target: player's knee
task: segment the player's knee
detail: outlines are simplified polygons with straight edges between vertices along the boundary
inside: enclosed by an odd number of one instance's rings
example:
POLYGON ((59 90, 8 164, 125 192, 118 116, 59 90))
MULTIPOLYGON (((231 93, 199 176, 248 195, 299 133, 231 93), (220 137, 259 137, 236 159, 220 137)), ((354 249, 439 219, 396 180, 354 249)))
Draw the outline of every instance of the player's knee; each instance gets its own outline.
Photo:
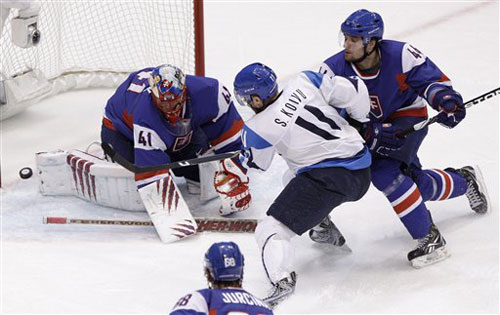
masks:
POLYGON ((267 216, 261 221, 259 223, 256 228, 255 233, 255 237, 258 244, 261 249, 264 244, 271 236, 276 239, 286 240, 290 240, 296 234, 282 223, 271 216, 267 216))
POLYGON ((390 182, 387 177, 388 176, 384 176, 384 174, 378 172, 374 172, 372 171, 371 177, 371 181, 376 188, 380 191, 383 191, 389 186, 390 182))
POLYGON ((394 180, 398 178, 399 175, 401 175, 400 166, 400 162, 390 159, 381 159, 373 162, 371 168, 371 181, 378 190, 383 191, 394 182, 394 180))

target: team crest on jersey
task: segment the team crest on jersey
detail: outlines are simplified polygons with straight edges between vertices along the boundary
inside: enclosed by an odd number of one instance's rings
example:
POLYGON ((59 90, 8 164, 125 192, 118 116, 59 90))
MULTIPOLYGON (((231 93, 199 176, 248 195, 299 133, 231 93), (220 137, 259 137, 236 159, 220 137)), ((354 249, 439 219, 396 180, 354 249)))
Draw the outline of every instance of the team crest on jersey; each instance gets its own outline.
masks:
POLYGON ((184 136, 176 137, 172 149, 172 151, 177 151, 181 150, 187 146, 191 141, 191 140, 193 132, 192 129, 188 134, 184 136))
POLYGON ((376 118, 380 118, 383 116, 383 112, 381 104, 379 100, 378 96, 374 95, 370 95, 370 114, 372 115, 376 118))

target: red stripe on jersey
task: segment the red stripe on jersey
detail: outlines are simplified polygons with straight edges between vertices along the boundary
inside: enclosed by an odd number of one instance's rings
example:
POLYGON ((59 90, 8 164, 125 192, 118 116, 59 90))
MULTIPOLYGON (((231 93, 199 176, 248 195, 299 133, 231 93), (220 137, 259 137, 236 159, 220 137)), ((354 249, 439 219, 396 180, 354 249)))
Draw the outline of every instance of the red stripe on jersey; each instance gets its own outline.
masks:
POLYGON ((214 146, 230 138, 238 133, 242 128, 244 124, 243 120, 239 119, 240 120, 235 120, 232 126, 218 138, 210 142, 211 146, 214 146))
POLYGON ((442 175, 444 179, 443 188, 444 192, 439 200, 444 200, 448 199, 451 193, 451 183, 452 179, 451 179, 450 175, 443 171, 438 169, 434 169, 434 170, 442 175))
POLYGON ((394 209, 397 214, 399 214, 405 211, 406 210, 416 202, 421 196, 419 191, 417 187, 407 198, 402 201, 397 205, 394 206, 394 209))
POLYGON ((147 172, 135 174, 135 179, 136 181, 145 180, 152 177, 163 174, 168 173, 168 170, 160 170, 162 171, 151 172, 147 172))
POLYGON ((422 107, 424 108, 413 108, 405 110, 401 110, 393 113, 387 118, 392 119, 402 117, 423 117, 427 118, 428 114, 427 107, 422 107))
POLYGON ((105 127, 111 130, 116 131, 116 129, 113 124, 112 121, 105 117, 104 116, 102 123, 105 127))
POLYGON ((122 119, 127 126, 131 129, 133 130, 133 116, 132 114, 128 114, 126 110, 124 110, 122 117, 122 119))
POLYGON ((441 73, 441 76, 439 82, 450 82, 451 80, 443 73, 441 73))

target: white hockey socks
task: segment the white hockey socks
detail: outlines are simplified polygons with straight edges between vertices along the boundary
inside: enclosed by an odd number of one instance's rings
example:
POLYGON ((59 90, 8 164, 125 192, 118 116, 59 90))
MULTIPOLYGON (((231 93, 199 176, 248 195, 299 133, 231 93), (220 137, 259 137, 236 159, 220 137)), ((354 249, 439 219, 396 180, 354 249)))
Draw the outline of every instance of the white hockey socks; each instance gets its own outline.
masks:
POLYGON ((257 225, 255 233, 256 240, 262 254, 262 262, 267 275, 273 285, 277 283, 280 280, 290 275, 290 273, 294 271, 294 266, 293 262, 294 256, 294 250, 291 244, 291 238, 297 235, 294 232, 271 216, 268 216, 257 225))

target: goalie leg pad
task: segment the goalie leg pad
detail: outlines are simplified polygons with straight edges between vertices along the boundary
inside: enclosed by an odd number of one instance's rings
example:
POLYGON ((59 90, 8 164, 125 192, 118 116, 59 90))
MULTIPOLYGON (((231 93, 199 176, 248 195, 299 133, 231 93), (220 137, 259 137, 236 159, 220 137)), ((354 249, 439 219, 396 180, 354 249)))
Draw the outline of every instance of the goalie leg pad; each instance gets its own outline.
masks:
POLYGON ((146 211, 137 190, 133 174, 120 166, 109 162, 85 152, 74 150, 70 152, 59 150, 60 151, 42 152, 36 154, 36 163, 38 171, 39 183, 39 189, 42 195, 74 195, 80 198, 99 205, 132 211, 146 211))
POLYGON ((216 171, 218 171, 218 162, 212 162, 208 163, 203 163, 198 165, 200 174, 200 200, 203 202, 216 198, 218 194, 213 184, 213 179, 215 175, 216 171))
POLYGON ((139 189, 139 193, 150 217, 162 242, 170 243, 195 234, 197 230, 197 224, 190 212, 188 207, 174 181, 170 172, 166 176, 139 189))

